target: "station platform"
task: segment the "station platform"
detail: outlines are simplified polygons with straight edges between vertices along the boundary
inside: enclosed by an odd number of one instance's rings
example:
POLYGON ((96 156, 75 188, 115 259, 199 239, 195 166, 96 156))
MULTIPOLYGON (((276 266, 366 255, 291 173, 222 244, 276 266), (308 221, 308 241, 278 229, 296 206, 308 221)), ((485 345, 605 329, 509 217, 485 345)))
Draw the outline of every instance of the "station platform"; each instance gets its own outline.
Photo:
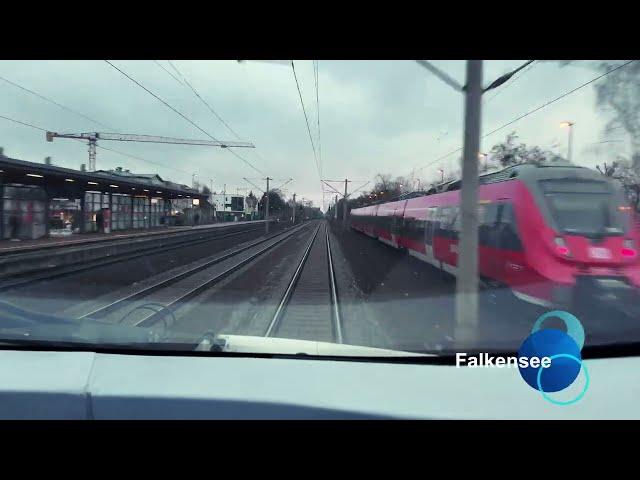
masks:
POLYGON ((256 220, 252 221, 230 222, 221 222, 209 224, 193 226, 169 226, 143 230, 137 229, 119 231, 107 233, 96 233, 74 234, 66 236, 45 237, 33 240, 21 240, 19 241, 5 240, 0 241, 0 255, 19 253, 40 250, 50 248, 55 248, 69 246, 79 246, 85 244, 93 244, 106 241, 123 240, 159 236, 186 231, 208 230, 218 228, 248 224, 257 224, 264 223, 264 220, 256 220))

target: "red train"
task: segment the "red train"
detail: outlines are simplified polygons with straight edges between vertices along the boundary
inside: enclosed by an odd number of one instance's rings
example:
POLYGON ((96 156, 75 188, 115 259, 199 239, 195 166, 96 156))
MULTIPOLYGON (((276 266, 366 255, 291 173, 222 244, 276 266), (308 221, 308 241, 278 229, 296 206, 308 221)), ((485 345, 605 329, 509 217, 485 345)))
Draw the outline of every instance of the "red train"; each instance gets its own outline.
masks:
MULTIPOLYGON (((615 181, 584 167, 518 165, 480 177, 479 198, 479 273, 487 285, 507 287, 520 299, 546 307, 569 307, 577 296, 637 302, 640 283, 639 235, 634 223, 634 216, 621 187, 615 181)), ((445 191, 412 198, 355 209, 351 211, 351 227, 396 248, 404 249, 410 254, 446 272, 456 275, 458 234, 460 229, 459 193, 460 181, 448 185, 445 191)))

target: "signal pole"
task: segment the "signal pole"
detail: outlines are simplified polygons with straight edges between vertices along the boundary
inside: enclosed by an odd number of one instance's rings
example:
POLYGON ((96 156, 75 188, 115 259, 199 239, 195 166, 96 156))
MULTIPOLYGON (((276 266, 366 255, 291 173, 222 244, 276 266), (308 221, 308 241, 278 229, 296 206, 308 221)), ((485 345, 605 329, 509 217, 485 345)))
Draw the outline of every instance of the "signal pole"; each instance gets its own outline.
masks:
POLYGON ((269 182, 271 178, 267 176, 266 181, 266 194, 265 215, 265 233, 268 234, 269 232, 269 190, 270 190, 269 186, 269 182))
POLYGON ((345 182, 344 187, 343 208, 343 226, 346 227, 347 223, 347 196, 348 178, 343 181, 345 182))
POLYGON ((293 197, 293 212, 292 223, 295 224, 296 208, 296 195, 294 192, 293 197))

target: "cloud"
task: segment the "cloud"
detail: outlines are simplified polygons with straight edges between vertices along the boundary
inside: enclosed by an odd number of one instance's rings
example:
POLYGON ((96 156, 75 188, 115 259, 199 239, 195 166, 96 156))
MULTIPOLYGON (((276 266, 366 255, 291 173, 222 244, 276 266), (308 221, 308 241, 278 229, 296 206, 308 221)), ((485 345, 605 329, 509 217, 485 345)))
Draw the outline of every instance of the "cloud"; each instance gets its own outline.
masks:
MULTIPOLYGON (((381 172, 403 175, 462 145, 463 97, 413 61, 319 61, 319 93, 322 171, 326 178, 366 180, 381 172)), ((288 189, 319 204, 323 198, 319 177, 292 71, 287 63, 219 61, 172 61, 205 101, 244 139, 255 143, 257 151, 238 148, 237 152, 271 177, 281 180, 294 178, 288 189)), ((209 138, 103 61, 0 61, 0 75, 57 101, 121 132, 188 138, 209 138)), ((97 168, 123 167, 140 172, 157 172, 167 179, 189 184, 193 172, 206 184, 213 178, 215 190, 249 186, 241 179, 262 177, 228 152, 218 148, 112 142, 103 145, 154 161, 154 165, 98 149, 97 168)), ((555 141, 562 152, 565 136, 558 123, 568 119, 575 121, 575 160, 591 167, 603 157, 588 146, 600 140, 600 132, 607 119, 596 110, 592 86, 587 87, 483 140, 482 147, 485 151, 515 129, 523 143, 547 147, 555 141)), ((597 75, 592 69, 572 66, 561 68, 554 62, 540 62, 511 84, 506 84, 495 98, 484 102, 482 123, 484 133, 497 127, 597 75)), ((179 83, 153 61, 112 61, 118 66, 217 138, 236 141, 234 136, 185 85, 179 83)), ((53 143, 45 142, 44 133, 0 119, 0 144, 11 157, 40 162, 47 156, 53 157, 54 164, 75 168, 88 161, 86 144, 57 138, 53 143)), ((102 131, 106 129, 0 81, 0 114, 52 130, 71 132, 102 131)), ((314 142, 318 136, 315 83, 311 61, 295 61, 295 65, 314 142)), ((525 61, 485 61, 485 84, 525 61)), ((465 63, 461 61, 434 61, 436 65, 464 84, 465 63)), ((455 168, 459 153, 420 171, 424 180, 437 178, 439 167, 455 168)), ((180 77, 165 60, 160 63, 176 77, 180 77)))

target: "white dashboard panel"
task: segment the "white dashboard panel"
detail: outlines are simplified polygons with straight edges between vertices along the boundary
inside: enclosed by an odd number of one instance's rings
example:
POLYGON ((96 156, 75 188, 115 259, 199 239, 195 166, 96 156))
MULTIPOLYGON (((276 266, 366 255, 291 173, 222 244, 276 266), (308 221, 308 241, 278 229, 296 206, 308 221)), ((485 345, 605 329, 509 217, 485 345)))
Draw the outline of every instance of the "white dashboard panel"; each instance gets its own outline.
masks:
POLYGON ((600 360, 585 360, 591 379, 589 390, 578 403, 568 406, 558 406, 545 401, 540 394, 524 383, 516 369, 477 369, 442 366, 323 360, 210 357, 147 356, 82 353, 0 351, 0 418, 180 419, 279 419, 332 418, 465 419, 640 419, 640 361, 638 357, 600 360))

